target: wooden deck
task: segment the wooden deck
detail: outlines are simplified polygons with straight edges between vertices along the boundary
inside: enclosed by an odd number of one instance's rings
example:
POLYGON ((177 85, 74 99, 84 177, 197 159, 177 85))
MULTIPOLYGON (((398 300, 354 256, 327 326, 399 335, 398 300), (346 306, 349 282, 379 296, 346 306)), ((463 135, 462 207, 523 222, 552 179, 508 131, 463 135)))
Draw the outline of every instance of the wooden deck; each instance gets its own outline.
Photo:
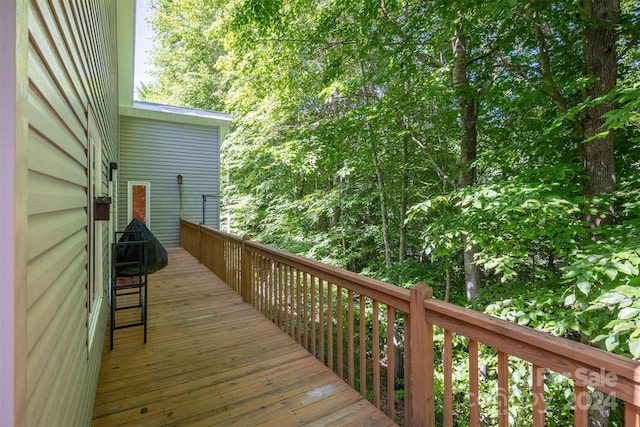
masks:
POLYGON ((282 426, 326 425, 388 426, 394 423, 252 307, 242 302, 241 298, 217 277, 181 248, 169 248, 169 266, 150 276, 148 314, 148 343, 143 345, 142 327, 115 331, 113 352, 108 349, 108 329, 95 404, 93 426, 134 425, 226 425, 249 426, 265 425, 282 426))

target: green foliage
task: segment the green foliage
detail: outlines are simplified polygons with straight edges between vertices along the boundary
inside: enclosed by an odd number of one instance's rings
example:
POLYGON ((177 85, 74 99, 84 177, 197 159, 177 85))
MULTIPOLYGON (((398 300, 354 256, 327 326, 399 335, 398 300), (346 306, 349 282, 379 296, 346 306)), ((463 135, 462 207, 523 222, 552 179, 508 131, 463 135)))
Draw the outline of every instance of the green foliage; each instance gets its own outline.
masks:
POLYGON ((538 280, 552 277, 557 269, 556 261, 564 257, 586 232, 581 216, 579 186, 575 184, 576 174, 574 169, 566 166, 554 166, 527 171, 506 181, 476 186, 420 203, 413 207, 410 218, 421 217, 430 221, 423 231, 423 238, 433 257, 447 256, 452 250, 462 250, 463 236, 469 244, 479 245, 482 249, 475 262, 500 278, 503 283, 512 280, 526 272, 526 277, 538 280))
MULTIPOLYGON (((335 2, 232 0, 153 0, 152 24, 158 35, 153 53, 157 83, 140 89, 146 100, 226 111, 234 116, 233 128, 222 145, 223 223, 231 223, 229 231, 306 256, 407 287, 421 280, 432 286, 437 297, 466 305, 462 245, 473 245, 480 249, 475 262, 483 271, 484 290, 472 307, 515 322, 596 345, 636 359, 640 356, 638 288, 640 209, 639 89, 640 50, 637 42, 638 0, 623 0, 618 35, 618 87, 599 99, 584 99, 584 90, 595 78, 584 75, 583 28, 579 2, 518 2, 507 0, 450 4, 445 2, 356 0, 335 2), (615 108, 607 113, 599 136, 614 131, 617 191, 589 199, 583 198, 582 119, 587 108, 612 102, 615 108), (467 95, 477 101, 477 185, 457 189, 460 152, 460 88, 454 88, 452 35, 463 28, 467 43, 467 95)), ((568 388, 561 378, 548 392, 560 398, 568 388)), ((570 423, 565 410, 560 408, 550 426, 570 423)), ((512 374, 526 382, 531 375, 512 363, 512 374)), ((513 397, 512 407, 519 409, 528 398, 525 394, 513 397)), ((525 425, 517 410, 510 414, 514 423, 525 425)), ((463 389, 456 390, 457 403, 464 407, 463 389)), ((486 422, 493 423, 495 410, 490 409, 486 422)))

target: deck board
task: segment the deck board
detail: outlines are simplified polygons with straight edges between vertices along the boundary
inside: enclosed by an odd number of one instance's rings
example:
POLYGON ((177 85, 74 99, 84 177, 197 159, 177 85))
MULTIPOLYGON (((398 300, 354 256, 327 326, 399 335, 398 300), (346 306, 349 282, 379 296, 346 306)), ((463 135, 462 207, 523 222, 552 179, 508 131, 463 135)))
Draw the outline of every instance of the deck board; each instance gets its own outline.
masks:
POLYGON ((252 307, 242 302, 241 298, 221 280, 181 248, 169 248, 169 266, 149 277, 148 342, 143 344, 141 327, 119 330, 114 333, 114 350, 110 351, 106 340, 94 410, 93 426, 140 425, 172 425, 285 426, 324 425, 388 426, 394 423, 252 307))

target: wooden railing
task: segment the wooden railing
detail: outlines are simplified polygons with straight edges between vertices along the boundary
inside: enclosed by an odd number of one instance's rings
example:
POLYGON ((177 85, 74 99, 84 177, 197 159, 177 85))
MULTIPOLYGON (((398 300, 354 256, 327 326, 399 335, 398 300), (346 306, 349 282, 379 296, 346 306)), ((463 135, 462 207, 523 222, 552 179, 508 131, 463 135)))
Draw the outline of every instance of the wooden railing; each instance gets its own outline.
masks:
POLYGON ((624 426, 640 427, 640 364, 630 359, 434 299, 430 288, 421 283, 408 290, 298 256, 181 219, 181 245, 232 287, 250 303, 391 418, 410 426, 435 426, 436 399, 442 407, 438 424, 453 426, 454 378, 453 359, 454 335, 465 337, 468 354, 468 390, 467 394, 469 426, 480 426, 482 417, 480 375, 487 381, 479 355, 479 346, 493 348, 496 353, 498 426, 509 426, 510 361, 527 361, 531 370, 531 417, 533 426, 545 426, 548 411, 545 407, 545 378, 553 371, 573 381, 573 395, 566 400, 573 409, 573 425, 587 427, 589 402, 594 389, 607 394, 607 403, 624 405, 624 426), (445 338, 443 344, 437 347, 442 376, 442 395, 436 396, 434 384, 434 331, 445 338))

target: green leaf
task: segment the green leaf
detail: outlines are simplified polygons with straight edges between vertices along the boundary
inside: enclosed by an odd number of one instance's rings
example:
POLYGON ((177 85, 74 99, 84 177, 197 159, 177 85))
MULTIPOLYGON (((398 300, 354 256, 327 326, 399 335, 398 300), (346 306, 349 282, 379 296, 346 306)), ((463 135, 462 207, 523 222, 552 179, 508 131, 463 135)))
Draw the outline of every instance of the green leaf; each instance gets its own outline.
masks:
POLYGON ((629 349, 634 359, 640 359, 640 337, 636 337, 638 338, 630 338, 629 341, 629 349))
POLYGON ((621 310, 618 314, 618 318, 624 320, 630 319, 636 317, 640 312, 640 308, 626 307, 621 310))
POLYGON ((608 305, 612 305, 617 304, 621 302, 627 298, 623 295, 618 293, 605 293, 596 300, 599 302, 601 302, 608 305))
POLYGON ((615 279, 617 276, 619 270, 615 268, 610 267, 606 267, 608 268, 605 268, 605 273, 611 280, 615 280, 615 279))
POLYGON ((572 294, 569 294, 565 299, 564 303, 566 306, 570 306, 574 304, 576 300, 576 296, 573 292, 572 294))
POLYGON ((592 340, 593 343, 597 343, 604 340, 609 336, 607 335, 600 335, 596 337, 592 340))
POLYGON ((617 335, 611 335, 605 339, 605 347, 607 351, 612 351, 616 349, 619 345, 618 339, 617 335))
POLYGON ((581 277, 577 282, 576 284, 578 288, 583 294, 588 295, 589 292, 591 288, 591 282, 587 279, 585 277, 581 277))

